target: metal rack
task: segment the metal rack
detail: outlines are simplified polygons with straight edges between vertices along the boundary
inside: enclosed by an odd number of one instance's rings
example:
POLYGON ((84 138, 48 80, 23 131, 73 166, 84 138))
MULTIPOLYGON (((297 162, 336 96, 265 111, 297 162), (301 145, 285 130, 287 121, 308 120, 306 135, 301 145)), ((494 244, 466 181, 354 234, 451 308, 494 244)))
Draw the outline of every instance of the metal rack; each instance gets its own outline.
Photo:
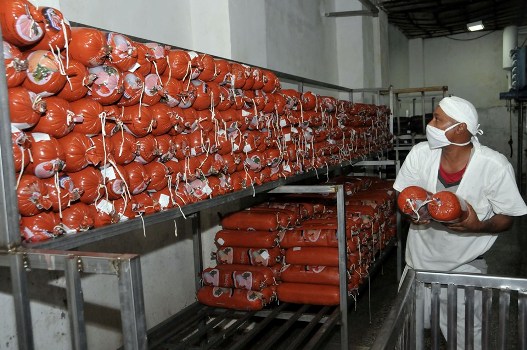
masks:
MULTIPOLYGON (((13 158, 11 151, 10 121, 7 84, 4 78, 0 78, 0 167, 0 266, 10 268, 12 284, 12 293, 15 309, 18 345, 20 349, 33 349, 34 345, 27 275, 32 269, 64 271, 67 283, 68 309, 72 338, 72 349, 86 349, 86 333, 84 321, 82 290, 80 280, 80 273, 106 274, 118 276, 123 339, 124 349, 147 349, 147 339, 140 260, 138 255, 128 254, 94 253, 71 250, 84 245, 120 235, 143 226, 143 222, 139 219, 130 220, 126 222, 92 230, 85 233, 63 237, 42 243, 22 244, 18 222, 18 211, 13 158)), ((185 206, 180 210, 174 209, 144 217, 145 226, 174 219, 183 215, 190 215, 194 224, 199 221, 199 212, 204 209, 214 207, 238 199, 269 191, 284 185, 333 172, 339 172, 342 167, 353 164, 356 160, 351 160, 338 166, 313 171, 241 191, 185 206)), ((391 89, 352 89, 273 71, 279 78, 297 81, 302 92, 305 84, 349 93, 352 100, 354 93, 377 93, 379 101, 381 93, 386 94, 391 89)), ((5 64, 0 61, 0 77, 5 77, 5 64)), ((193 224, 194 237, 200 236, 198 226, 193 224)), ((195 250, 200 251, 201 242, 195 239, 195 250)), ((195 269, 201 268, 201 263, 195 257, 195 269)), ((145 42, 142 38, 130 37, 134 40, 145 42)), ((342 300, 342 305, 347 305, 347 301, 342 300)))
MULTIPOLYGON (((293 335, 288 338, 287 349, 315 349, 336 325, 340 325, 341 349, 348 349, 350 336, 348 330, 348 312, 351 299, 347 292, 346 255, 346 230, 344 185, 296 186, 281 186, 269 191, 270 194, 313 193, 317 194, 336 193, 338 229, 337 233, 339 261, 340 306, 322 306, 281 303, 275 307, 259 311, 239 311, 210 307, 195 303, 149 331, 149 349, 243 349, 251 342, 251 348, 262 350, 275 347, 277 342, 287 333, 293 335)), ((400 250, 400 238, 399 236, 388 243, 383 253, 379 254, 368 274, 368 278, 380 267, 388 253, 397 243, 400 250)), ((200 247, 201 235, 194 234, 194 247, 200 247)), ((201 254, 196 254, 195 267, 200 266, 201 254)), ((199 276, 195 282, 200 286, 199 276)), ((201 252, 200 248, 195 252, 201 252)))

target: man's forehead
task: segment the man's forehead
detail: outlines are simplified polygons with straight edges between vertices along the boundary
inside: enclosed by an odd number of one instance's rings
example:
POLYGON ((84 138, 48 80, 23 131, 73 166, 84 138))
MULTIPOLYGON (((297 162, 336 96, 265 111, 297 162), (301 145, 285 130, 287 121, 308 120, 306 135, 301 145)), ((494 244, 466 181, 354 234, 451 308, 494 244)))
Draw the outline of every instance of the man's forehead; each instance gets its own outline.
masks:
POLYGON ((456 123, 457 121, 449 116, 444 112, 440 106, 437 106, 435 112, 436 113, 440 116, 442 120, 453 122, 451 123, 456 123))

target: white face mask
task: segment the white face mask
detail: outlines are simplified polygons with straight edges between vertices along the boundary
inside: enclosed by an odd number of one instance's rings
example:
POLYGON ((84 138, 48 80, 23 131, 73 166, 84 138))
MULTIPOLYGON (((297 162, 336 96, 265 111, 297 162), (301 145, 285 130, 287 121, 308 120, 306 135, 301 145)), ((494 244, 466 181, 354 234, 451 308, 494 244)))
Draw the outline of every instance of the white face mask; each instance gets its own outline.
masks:
POLYGON ((455 127, 462 123, 457 123, 444 130, 434 127, 430 125, 427 125, 426 130, 426 134, 428 142, 430 149, 435 149, 450 145, 464 146, 470 144, 471 141, 461 144, 451 142, 446 136, 446 132, 450 130, 455 127))

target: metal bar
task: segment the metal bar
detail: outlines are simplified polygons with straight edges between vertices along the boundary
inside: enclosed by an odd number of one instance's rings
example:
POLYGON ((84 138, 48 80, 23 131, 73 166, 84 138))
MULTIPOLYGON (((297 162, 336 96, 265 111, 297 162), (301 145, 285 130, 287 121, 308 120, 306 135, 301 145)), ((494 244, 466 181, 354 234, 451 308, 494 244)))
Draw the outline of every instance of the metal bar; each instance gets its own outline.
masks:
POLYGON ((402 219, 401 214, 399 210, 396 210, 396 221, 397 251, 397 281, 400 281, 402 274, 403 255, 402 248, 402 219))
POLYGON ((465 349, 470 350, 474 349, 474 306, 475 288, 468 285, 465 289, 465 349))
POLYGON ((394 92, 398 94, 402 93, 404 94, 411 93, 432 92, 443 92, 447 90, 448 90, 448 86, 432 86, 428 87, 409 88, 395 89, 394 88, 394 92))
MULTIPOLYGON (((0 62, 0 103, 0 199, 0 249, 5 251, 10 250, 19 246, 21 242, 18 219, 18 204, 16 190, 15 167, 12 152, 11 127, 11 123, 9 111, 8 90, 6 80, 5 61, 0 62)), ((4 57, 3 46, 3 42, 0 29, 0 57, 4 57)))
POLYGON ((506 289, 501 289, 499 295, 499 314, 498 337, 498 348, 502 350, 507 350, 508 327, 509 317, 510 295, 510 290, 506 289))
POLYGON ((202 247, 201 227, 200 216, 200 212, 193 214, 191 218, 192 222, 193 245, 193 249, 195 278, 195 291, 197 292, 201 287, 201 274, 203 270, 202 247))
MULTIPOLYGON (((203 350, 207 350, 209 349, 217 343, 222 341, 226 339, 235 332, 242 325, 246 322, 252 317, 253 317, 256 312, 257 311, 253 311, 247 313, 241 318, 233 324, 229 326, 227 330, 224 332, 222 332, 211 339, 203 348, 203 350)), ((281 305, 285 305, 288 303, 284 303, 281 305)))
POLYGON ((454 350, 457 349, 457 286, 453 284, 449 284, 447 287, 447 330, 448 328, 447 335, 448 349, 454 350))
POLYGON ((268 192, 272 194, 280 194, 301 193, 337 193, 338 190, 337 185, 325 185, 309 186, 284 186, 278 187, 268 192))
MULTIPOLYGON (((328 321, 322 325, 315 335, 311 338, 307 344, 303 348, 303 350, 311 350, 316 348, 324 337, 328 334, 330 329, 338 322, 339 316, 342 313, 336 308, 328 319, 328 321)), ((342 343, 342 335, 341 338, 341 349, 349 349, 349 343, 342 343)), ((341 331, 342 333, 342 326, 341 331)))
POLYGON ((308 324, 304 328, 288 346, 288 349, 292 350, 297 349, 299 345, 303 342, 306 337, 327 313, 330 309, 330 307, 328 306, 324 306, 308 324))
POLYGON ((297 87, 299 92, 302 93, 304 92, 304 86, 303 82, 299 81, 301 82, 298 82, 298 86, 297 87))
MULTIPOLYGON (((414 304, 415 306, 414 313, 415 311, 415 322, 413 325, 413 329, 415 336, 411 337, 412 344, 411 349, 424 349, 424 326, 425 314, 424 310, 425 300, 425 290, 426 288, 424 283, 418 282, 416 279, 414 283, 416 290, 416 300, 414 304)), ((430 317, 430 315, 426 315, 426 317, 430 317)))
POLYGON ((228 349, 232 350, 236 350, 245 348, 247 344, 271 322, 280 312, 284 308, 287 303, 283 303, 276 308, 267 318, 262 321, 257 325, 256 325, 252 331, 248 333, 231 347, 228 349))
POLYGON ((432 346, 432 350, 439 350, 440 326, 440 295, 441 287, 439 283, 431 283, 431 324, 432 346))
MULTIPOLYGON (((104 274, 117 275, 116 263, 133 259, 138 257, 138 255, 130 254, 97 253, 95 252, 84 252, 76 251, 74 255, 80 260, 83 268, 83 272, 88 273, 104 274)), ((19 249, 18 251, 11 254, 23 256, 28 265, 33 269, 43 269, 53 271, 66 271, 66 258, 73 256, 72 252, 52 250, 27 250, 19 249)), ((3 263, 10 261, 0 255, 0 262, 3 263)))
POLYGON ((188 337, 184 339, 181 343, 173 347, 173 349, 184 349, 192 344, 198 340, 210 330, 217 326, 227 318, 232 316, 235 310, 227 310, 227 311, 217 316, 203 327, 199 329, 194 333, 188 337))
POLYGON ((346 249, 347 245, 346 238, 346 219, 345 196, 344 185, 337 185, 337 218, 338 222, 337 235, 338 246, 339 266, 339 282, 340 304, 340 318, 341 348, 344 349, 348 346, 349 342, 348 329, 348 306, 347 273, 347 260, 346 249))
POLYGON ((518 102, 519 107, 518 112, 518 131, 517 154, 517 169, 516 174, 518 187, 521 193, 524 194, 523 179, 523 148, 524 121, 523 110, 523 102, 518 102))
POLYGON ((367 10, 358 10, 354 11, 348 11, 332 12, 328 12, 324 13, 325 17, 343 17, 362 16, 372 16, 376 17, 378 14, 378 12, 375 12, 367 10))
MULTIPOLYGON (((294 312, 285 311, 274 317, 277 319, 287 320, 294 316, 294 312)), ((309 322, 314 318, 316 317, 316 314, 304 314, 299 317, 298 321, 305 322, 309 322)), ((261 310, 256 312, 255 317, 266 318, 272 311, 272 309, 268 310, 261 310)), ((237 316, 241 316, 245 314, 245 311, 240 311, 236 313, 237 316)), ((325 323, 327 318, 327 317, 324 316, 319 322, 320 323, 325 323)))
POLYGON ((9 254, 11 278, 12 280, 12 293, 14 304, 16 319, 16 324, 18 344, 19 349, 24 350, 30 350, 34 348, 31 315, 30 300, 28 295, 27 280, 25 261, 23 255, 19 254, 9 254))
POLYGON ((123 344, 125 350, 132 350, 147 349, 146 321, 145 317, 141 270, 139 255, 134 258, 129 260, 121 260, 118 265, 119 291, 121 310, 121 316, 123 335, 123 344))
POLYGON ((271 334, 267 339, 261 346, 257 347, 258 350, 263 350, 270 349, 283 335, 300 317, 310 306, 304 304, 295 312, 293 316, 289 318, 289 320, 276 331, 271 334))
POLYGON ((482 291, 482 337, 481 341, 482 345, 482 350, 490 350, 491 319, 492 311, 492 289, 488 288, 484 288, 482 291))
POLYGON ((424 133, 426 129, 425 109, 425 94, 423 91, 421 94, 421 98, 422 116, 422 132, 424 133))
POLYGON ((361 161, 354 164, 354 166, 365 166, 380 165, 378 166, 385 165, 395 165, 395 160, 380 160, 376 161, 361 161))
POLYGON ((527 279, 505 277, 500 276, 473 274, 462 274, 454 273, 456 274, 417 271, 417 279, 425 283, 429 283, 436 282, 442 284, 448 284, 450 283, 458 285, 465 285, 478 287, 499 289, 506 288, 510 290, 527 290, 527 279))
POLYGON ((518 336, 519 340, 518 344, 520 349, 527 349, 527 291, 520 291, 518 294, 518 336))
POLYGON ((81 260, 74 256, 66 257, 66 268, 65 273, 67 297, 67 301, 71 333, 72 349, 81 350, 87 349, 87 341, 84 314, 84 302, 79 269, 82 269, 81 260))
POLYGON ((150 349, 154 349, 168 339, 174 336, 188 325, 200 319, 208 313, 208 307, 197 302, 195 302, 188 307, 182 310, 152 329, 148 331, 149 347, 150 349))

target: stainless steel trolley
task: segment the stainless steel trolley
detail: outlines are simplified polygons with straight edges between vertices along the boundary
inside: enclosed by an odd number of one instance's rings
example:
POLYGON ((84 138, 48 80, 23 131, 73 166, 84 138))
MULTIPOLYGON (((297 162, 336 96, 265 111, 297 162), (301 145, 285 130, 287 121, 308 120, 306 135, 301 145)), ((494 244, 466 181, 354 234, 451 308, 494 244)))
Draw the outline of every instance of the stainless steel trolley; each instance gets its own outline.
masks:
POLYGON ((439 296, 442 289, 447 291, 447 335, 445 335, 448 349, 457 349, 456 329, 463 326, 465 330, 465 344, 459 344, 466 349, 474 349, 473 325, 474 319, 474 292, 478 290, 482 291, 482 349, 527 349, 527 279, 514 278, 486 275, 437 273, 409 270, 404 280, 394 305, 377 337, 372 349, 425 349, 428 342, 425 336, 424 323, 425 316, 424 307, 425 288, 431 288, 431 312, 430 319, 431 329, 429 337, 431 349, 439 349, 441 333, 439 327, 439 296), (465 289, 465 324, 457 324, 457 289, 465 289))

